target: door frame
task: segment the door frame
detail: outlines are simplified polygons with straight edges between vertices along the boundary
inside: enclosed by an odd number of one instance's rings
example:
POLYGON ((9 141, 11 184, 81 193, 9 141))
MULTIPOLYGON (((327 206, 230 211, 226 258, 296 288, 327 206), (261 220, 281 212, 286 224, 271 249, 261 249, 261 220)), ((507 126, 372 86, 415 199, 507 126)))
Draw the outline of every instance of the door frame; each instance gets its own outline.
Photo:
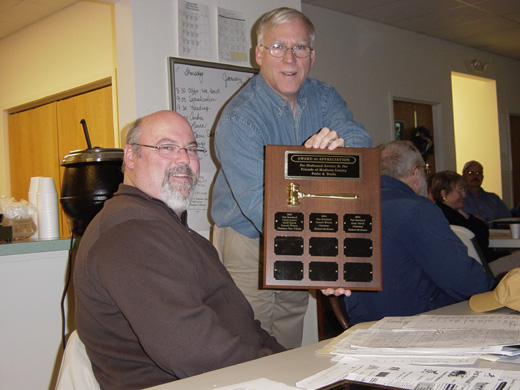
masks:
MULTIPOLYGON (((520 203, 520 154, 516 159, 517 164, 519 168, 518 172, 516 172, 516 177, 519 179, 515 185, 515 168, 513 154, 512 129, 512 124, 511 117, 519 118, 514 122, 520 122, 520 114, 508 112, 507 117, 508 140, 509 164, 508 174, 502 176, 508 176, 502 180, 507 179, 509 186, 509 198, 511 199, 512 205, 511 207, 514 208, 520 203), (517 191, 514 190, 516 186, 517 191)), ((518 130, 518 139, 520 139, 520 127, 518 130)), ((503 189, 504 187, 504 181, 503 183, 503 189)))
MULTIPOLYGON (((442 119, 442 103, 410 98, 403 97, 399 95, 394 95, 389 92, 388 95, 389 117, 389 128, 390 140, 395 140, 394 104, 394 100, 397 100, 409 103, 413 103, 429 105, 432 107, 432 119, 435 137, 434 153, 436 166, 436 170, 439 171, 447 169, 446 158, 445 137, 442 119)), ((453 158, 453 162, 455 165, 455 153, 454 148, 451 152, 453 158)))

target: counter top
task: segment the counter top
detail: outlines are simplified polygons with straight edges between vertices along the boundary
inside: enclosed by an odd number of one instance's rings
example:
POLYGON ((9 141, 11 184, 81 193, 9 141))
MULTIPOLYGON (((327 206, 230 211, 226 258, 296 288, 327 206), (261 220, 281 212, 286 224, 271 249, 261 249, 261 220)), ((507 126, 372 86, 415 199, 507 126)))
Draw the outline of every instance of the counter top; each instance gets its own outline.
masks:
POLYGON ((7 255, 14 255, 31 253, 46 252, 66 250, 69 250, 71 243, 71 238, 62 238, 64 239, 46 240, 25 240, 13 241, 10 243, 0 242, 0 256, 7 255))

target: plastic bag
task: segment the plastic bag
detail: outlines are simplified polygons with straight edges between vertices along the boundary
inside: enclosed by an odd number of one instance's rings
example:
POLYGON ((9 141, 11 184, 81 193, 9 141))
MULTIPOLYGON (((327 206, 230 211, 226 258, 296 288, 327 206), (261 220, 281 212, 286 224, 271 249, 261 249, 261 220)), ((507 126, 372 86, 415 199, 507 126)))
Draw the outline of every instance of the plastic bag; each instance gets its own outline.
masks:
POLYGON ((31 237, 36 232, 37 228, 32 217, 36 212, 36 207, 25 200, 16 201, 15 198, 4 197, 0 197, 0 213, 3 215, 2 226, 12 226, 13 239, 22 239, 31 237))

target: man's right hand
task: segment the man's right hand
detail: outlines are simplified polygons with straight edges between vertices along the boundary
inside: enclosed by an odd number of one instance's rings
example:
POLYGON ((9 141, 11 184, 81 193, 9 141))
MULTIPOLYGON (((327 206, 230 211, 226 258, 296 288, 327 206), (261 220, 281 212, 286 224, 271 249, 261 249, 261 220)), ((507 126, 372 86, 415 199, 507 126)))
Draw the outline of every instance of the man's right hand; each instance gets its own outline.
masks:
POLYGON ((339 147, 344 147, 345 143, 344 139, 339 136, 336 131, 334 131, 326 127, 324 127, 317 133, 313 135, 305 141, 304 146, 308 148, 316 148, 333 150, 339 147))

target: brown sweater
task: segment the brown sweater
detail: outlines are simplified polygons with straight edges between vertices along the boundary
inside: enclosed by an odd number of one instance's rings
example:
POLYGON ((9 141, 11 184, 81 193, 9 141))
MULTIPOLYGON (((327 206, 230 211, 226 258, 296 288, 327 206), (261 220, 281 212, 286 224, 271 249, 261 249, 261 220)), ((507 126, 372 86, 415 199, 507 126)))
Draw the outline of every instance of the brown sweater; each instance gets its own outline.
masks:
POLYGON ((220 261, 216 251, 210 242, 181 223, 177 216, 162 202, 147 195, 135 187, 122 184, 113 199, 108 200, 101 211, 89 225, 80 243, 74 271, 74 283, 76 294, 76 309, 75 320, 79 336, 85 345, 97 379, 103 389, 140 389, 183 378, 279 352, 285 349, 263 330, 253 316, 252 309, 220 261))

